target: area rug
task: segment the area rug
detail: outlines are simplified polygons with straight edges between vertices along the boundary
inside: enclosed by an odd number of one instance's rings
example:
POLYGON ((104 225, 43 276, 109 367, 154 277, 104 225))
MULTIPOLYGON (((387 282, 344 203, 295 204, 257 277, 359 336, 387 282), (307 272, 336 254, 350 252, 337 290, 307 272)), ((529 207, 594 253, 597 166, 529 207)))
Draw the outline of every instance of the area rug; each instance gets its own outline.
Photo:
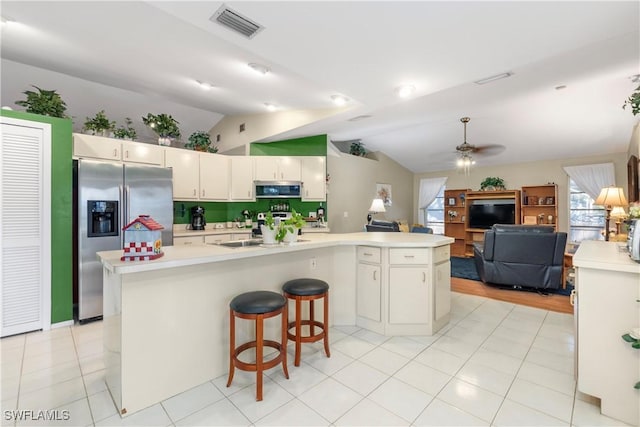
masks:
MULTIPOLYGON (((450 257, 451 263, 451 276, 454 277, 477 281, 481 280, 476 269, 474 260, 473 258, 455 257, 450 257)), ((569 295, 574 288, 572 284, 567 283, 565 289, 549 290, 540 290, 533 288, 517 288, 521 291, 527 291, 545 294, 569 295)), ((497 285, 489 285, 501 289, 513 289, 513 286, 497 285)))

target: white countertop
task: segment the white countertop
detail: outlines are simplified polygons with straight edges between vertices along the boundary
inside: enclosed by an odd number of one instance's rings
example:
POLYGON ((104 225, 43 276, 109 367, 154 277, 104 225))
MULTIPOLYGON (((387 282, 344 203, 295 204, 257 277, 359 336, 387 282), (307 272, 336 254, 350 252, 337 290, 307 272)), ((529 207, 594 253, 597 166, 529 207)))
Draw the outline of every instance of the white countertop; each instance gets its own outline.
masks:
POLYGON ((452 244, 455 239, 445 236, 420 233, 362 232, 358 233, 334 234, 323 233, 303 234, 300 241, 289 245, 282 244, 268 247, 258 246, 231 248, 218 245, 196 245, 163 247, 164 256, 158 259, 150 261, 121 261, 122 250, 97 252, 97 255, 107 270, 120 274, 127 274, 215 262, 269 255, 276 253, 282 253, 344 245, 366 245, 384 247, 400 247, 429 248, 452 244))
POLYGON ((573 257, 573 265, 579 267, 640 274, 640 264, 632 260, 629 256, 628 252, 619 250, 627 245, 619 242, 593 241, 583 241, 580 245, 573 257))

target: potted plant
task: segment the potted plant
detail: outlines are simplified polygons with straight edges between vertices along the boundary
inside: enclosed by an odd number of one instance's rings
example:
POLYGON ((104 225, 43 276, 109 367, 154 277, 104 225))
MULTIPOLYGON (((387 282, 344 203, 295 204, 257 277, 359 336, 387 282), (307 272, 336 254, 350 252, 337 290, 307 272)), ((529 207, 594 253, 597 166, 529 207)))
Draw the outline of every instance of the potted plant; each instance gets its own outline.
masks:
POLYGON ((263 239, 263 243, 268 245, 272 245, 277 243, 276 239, 276 235, 278 231, 275 225, 275 221, 272 212, 267 212, 265 219, 265 223, 260 226, 261 232, 263 239))
POLYGON ((188 141, 185 145, 185 148, 192 150, 203 152, 216 153, 218 152, 218 148, 214 146, 211 146, 211 141, 209 133, 202 131, 196 131, 189 136, 188 141))
POLYGON ((148 113, 146 117, 142 117, 143 123, 151 128, 159 137, 158 144, 167 146, 171 144, 171 138, 176 139, 180 137, 181 135, 178 125, 179 123, 170 115, 163 113, 156 115, 148 113))
POLYGON ((357 142, 352 142, 350 146, 349 153, 356 156, 361 156, 361 157, 366 155, 366 151, 363 145, 360 141, 355 141, 357 142))
POLYGON ((137 133, 135 129, 130 125, 132 125, 132 121, 129 117, 125 118, 126 127, 122 126, 114 130, 114 137, 120 139, 124 139, 133 140, 137 137, 137 133))
POLYGON ((637 115, 640 114, 640 86, 638 86, 635 90, 624 103, 622 107, 625 110, 627 105, 631 106, 631 110, 633 115, 637 115))
POLYGON ((84 126, 84 130, 89 132, 94 135, 107 136, 111 130, 115 127, 115 121, 109 121, 105 114, 104 110, 101 110, 92 118, 87 117, 84 126))
POLYGON ((27 90, 22 93, 28 96, 26 100, 15 101, 16 105, 27 107, 25 112, 60 118, 65 118, 66 104, 55 90, 44 90, 34 85, 32 85, 38 92, 27 90))
POLYGON ((505 183, 503 179, 498 177, 487 177, 481 182, 480 186, 480 191, 486 191, 505 190, 505 183))
POLYGON ((450 217, 450 222, 453 222, 454 218, 458 216, 458 212, 454 210, 449 210, 448 213, 449 219, 450 217))
POLYGON ((276 236, 276 240, 279 242, 292 243, 297 241, 297 237, 298 229, 302 228, 306 224, 301 214, 298 213, 294 210, 291 211, 291 217, 280 222, 276 236))

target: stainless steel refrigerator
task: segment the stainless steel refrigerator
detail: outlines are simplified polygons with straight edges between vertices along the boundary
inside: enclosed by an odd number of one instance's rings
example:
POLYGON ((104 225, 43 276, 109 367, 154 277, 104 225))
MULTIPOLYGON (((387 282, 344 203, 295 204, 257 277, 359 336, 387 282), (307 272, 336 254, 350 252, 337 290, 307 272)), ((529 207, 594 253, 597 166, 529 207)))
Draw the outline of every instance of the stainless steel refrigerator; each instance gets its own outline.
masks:
POLYGON ((102 316, 103 308, 103 268, 96 256, 96 252, 122 249, 123 241, 122 227, 142 214, 147 214, 163 226, 162 237, 162 244, 168 246, 173 244, 173 204, 172 169, 159 167, 96 161, 82 159, 77 161, 77 247, 78 319, 81 321, 102 316))

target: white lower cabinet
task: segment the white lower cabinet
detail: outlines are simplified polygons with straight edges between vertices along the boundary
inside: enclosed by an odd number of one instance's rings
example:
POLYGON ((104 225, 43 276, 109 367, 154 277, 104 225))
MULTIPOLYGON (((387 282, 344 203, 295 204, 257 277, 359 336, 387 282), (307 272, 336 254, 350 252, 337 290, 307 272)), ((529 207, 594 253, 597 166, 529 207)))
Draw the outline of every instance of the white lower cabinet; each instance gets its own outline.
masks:
POLYGON ((450 310, 450 271, 449 246, 433 248, 378 248, 362 246, 357 249, 357 262, 356 317, 358 326, 386 335, 432 335, 448 323, 450 310))
POLYGON ((429 322, 429 303, 428 268, 426 267, 391 267, 389 278, 389 323, 394 324, 408 324, 421 323, 425 324, 429 322))
POLYGON ((356 292, 359 297, 357 300, 357 315, 375 322, 381 322, 381 296, 382 292, 381 281, 381 269, 380 265, 370 265, 359 261, 357 275, 357 287, 356 292))

